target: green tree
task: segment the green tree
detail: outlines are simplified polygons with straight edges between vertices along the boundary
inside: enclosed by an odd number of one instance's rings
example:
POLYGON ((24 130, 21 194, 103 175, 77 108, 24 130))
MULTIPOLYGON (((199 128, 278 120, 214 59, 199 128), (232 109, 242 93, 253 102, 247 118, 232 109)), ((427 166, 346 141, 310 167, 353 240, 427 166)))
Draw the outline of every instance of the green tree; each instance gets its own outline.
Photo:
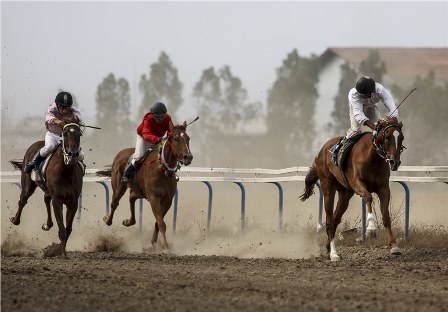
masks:
POLYGON ((383 76, 386 72, 386 68, 385 63, 381 61, 379 51, 375 49, 373 49, 369 51, 368 58, 362 61, 361 62, 359 68, 360 72, 362 75, 366 75, 371 77, 377 82, 381 83, 383 79, 383 76))
POLYGON ((340 66, 341 70, 341 80, 339 84, 339 89, 337 94, 334 99, 334 108, 331 114, 332 120, 329 124, 329 129, 333 136, 338 136, 345 135, 346 131, 349 129, 350 125, 349 113, 348 96, 349 91, 354 87, 354 83, 357 79, 357 74, 355 70, 346 62, 340 66))
POLYGON ((171 115, 175 115, 183 101, 182 96, 182 90, 183 86, 178 77, 178 71, 173 65, 169 57, 165 52, 161 52, 157 62, 151 65, 148 76, 142 74, 139 85, 141 93, 143 93, 143 98, 142 103, 139 109, 139 115, 141 117, 149 111, 151 106, 156 102, 161 101, 166 104, 171 115))
POLYGON ((223 145, 226 140, 237 137, 243 128, 245 123, 258 117, 260 103, 247 103, 247 92, 240 79, 232 74, 230 67, 226 65, 217 71, 212 67, 208 68, 203 71, 199 81, 196 84, 193 91, 193 95, 198 113, 201 118, 201 128, 193 128, 194 143, 200 147, 204 161, 210 163, 212 159, 215 163, 221 159, 231 158, 230 151, 223 145))
POLYGON ((130 113, 131 103, 129 82, 123 78, 118 79, 118 81, 112 73, 107 76, 97 88, 96 97, 96 124, 102 128, 100 137, 97 132, 94 134, 96 139, 103 143, 101 149, 104 155, 116 154, 118 151, 117 145, 125 147, 133 144, 132 135, 135 131, 130 122, 130 113), (109 143, 114 142, 114 144, 109 143))
POLYGON ((277 77, 268 93, 267 104, 267 120, 266 124, 268 129, 267 138, 269 145, 268 157, 275 160, 275 165, 282 166, 295 164, 299 161, 309 161, 311 158, 311 149, 315 131, 313 119, 315 111, 315 103, 318 96, 316 85, 318 81, 318 72, 319 66, 318 59, 314 54, 309 58, 301 57, 295 48, 291 53, 288 54, 281 67, 277 69, 277 77))
POLYGON ((434 72, 429 72, 426 77, 416 77, 414 85, 418 90, 405 101, 399 109, 399 115, 404 124, 403 130, 405 138, 404 145, 409 148, 403 152, 403 163, 407 165, 445 165, 448 161, 448 146, 446 143, 446 133, 448 133, 448 83, 441 84, 435 78, 434 72))

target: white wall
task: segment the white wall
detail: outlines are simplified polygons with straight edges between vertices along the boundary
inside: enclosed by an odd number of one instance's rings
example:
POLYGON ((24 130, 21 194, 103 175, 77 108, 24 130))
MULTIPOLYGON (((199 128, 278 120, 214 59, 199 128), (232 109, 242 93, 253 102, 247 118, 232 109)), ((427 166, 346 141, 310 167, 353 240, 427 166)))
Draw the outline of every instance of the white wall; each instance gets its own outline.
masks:
POLYGON ((317 85, 319 96, 316 102, 316 107, 315 122, 317 134, 316 135, 315 148, 318 149, 330 138, 329 134, 325 131, 326 125, 331 121, 331 112, 333 111, 334 103, 334 98, 337 94, 341 77, 341 73, 340 66, 345 62, 339 58, 332 58, 322 70, 319 75, 319 81, 317 85))

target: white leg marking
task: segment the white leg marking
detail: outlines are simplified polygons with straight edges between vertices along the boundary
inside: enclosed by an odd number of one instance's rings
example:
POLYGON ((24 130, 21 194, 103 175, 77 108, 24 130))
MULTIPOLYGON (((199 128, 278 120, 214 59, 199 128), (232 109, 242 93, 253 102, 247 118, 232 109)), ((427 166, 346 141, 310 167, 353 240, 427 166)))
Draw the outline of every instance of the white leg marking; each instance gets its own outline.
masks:
POLYGON ((330 244, 330 260, 333 261, 339 261, 340 259, 340 258, 337 254, 335 244, 334 239, 333 239, 330 244))
POLYGON ((367 230, 371 230, 374 231, 376 230, 375 219, 373 215, 373 213, 368 213, 367 218, 367 224, 368 222, 367 230))

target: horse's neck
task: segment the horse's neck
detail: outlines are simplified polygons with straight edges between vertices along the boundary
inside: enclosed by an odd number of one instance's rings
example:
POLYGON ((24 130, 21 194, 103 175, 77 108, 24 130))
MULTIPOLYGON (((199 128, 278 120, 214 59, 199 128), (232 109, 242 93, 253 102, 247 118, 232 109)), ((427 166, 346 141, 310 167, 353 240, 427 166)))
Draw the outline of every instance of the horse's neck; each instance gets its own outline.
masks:
POLYGON ((173 163, 177 160, 177 159, 173 151, 173 149, 171 143, 165 143, 165 147, 163 150, 165 159, 168 164, 173 163))

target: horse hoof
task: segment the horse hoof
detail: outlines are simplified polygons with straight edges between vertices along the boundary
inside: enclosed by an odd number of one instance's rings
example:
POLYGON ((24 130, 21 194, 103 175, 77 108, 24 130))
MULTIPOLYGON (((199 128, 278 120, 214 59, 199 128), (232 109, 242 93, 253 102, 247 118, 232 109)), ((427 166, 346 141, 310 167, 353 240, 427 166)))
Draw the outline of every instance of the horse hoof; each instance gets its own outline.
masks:
POLYGON ((128 227, 131 226, 135 224, 135 220, 134 222, 132 222, 128 219, 124 219, 122 223, 123 225, 128 227))
POLYGON ((336 254, 330 254, 330 260, 333 262, 339 261, 340 259, 340 257, 336 254))
POLYGON ((394 248, 391 248, 390 253, 394 255, 401 255, 401 251, 400 248, 396 247, 392 247, 394 248))
POLYGON ((373 230, 367 229, 366 234, 366 236, 372 238, 376 238, 377 236, 376 231, 374 228, 373 230))
POLYGON ((42 225, 42 229, 45 231, 49 231, 51 227, 50 227, 46 224, 45 223, 42 225))
POLYGON ((20 223, 20 221, 17 221, 15 217, 11 217, 10 220, 14 225, 19 225, 20 223))
POLYGON ((112 221, 108 219, 108 218, 106 215, 104 218, 103 216, 103 221, 104 221, 106 225, 110 226, 112 223, 112 221))

